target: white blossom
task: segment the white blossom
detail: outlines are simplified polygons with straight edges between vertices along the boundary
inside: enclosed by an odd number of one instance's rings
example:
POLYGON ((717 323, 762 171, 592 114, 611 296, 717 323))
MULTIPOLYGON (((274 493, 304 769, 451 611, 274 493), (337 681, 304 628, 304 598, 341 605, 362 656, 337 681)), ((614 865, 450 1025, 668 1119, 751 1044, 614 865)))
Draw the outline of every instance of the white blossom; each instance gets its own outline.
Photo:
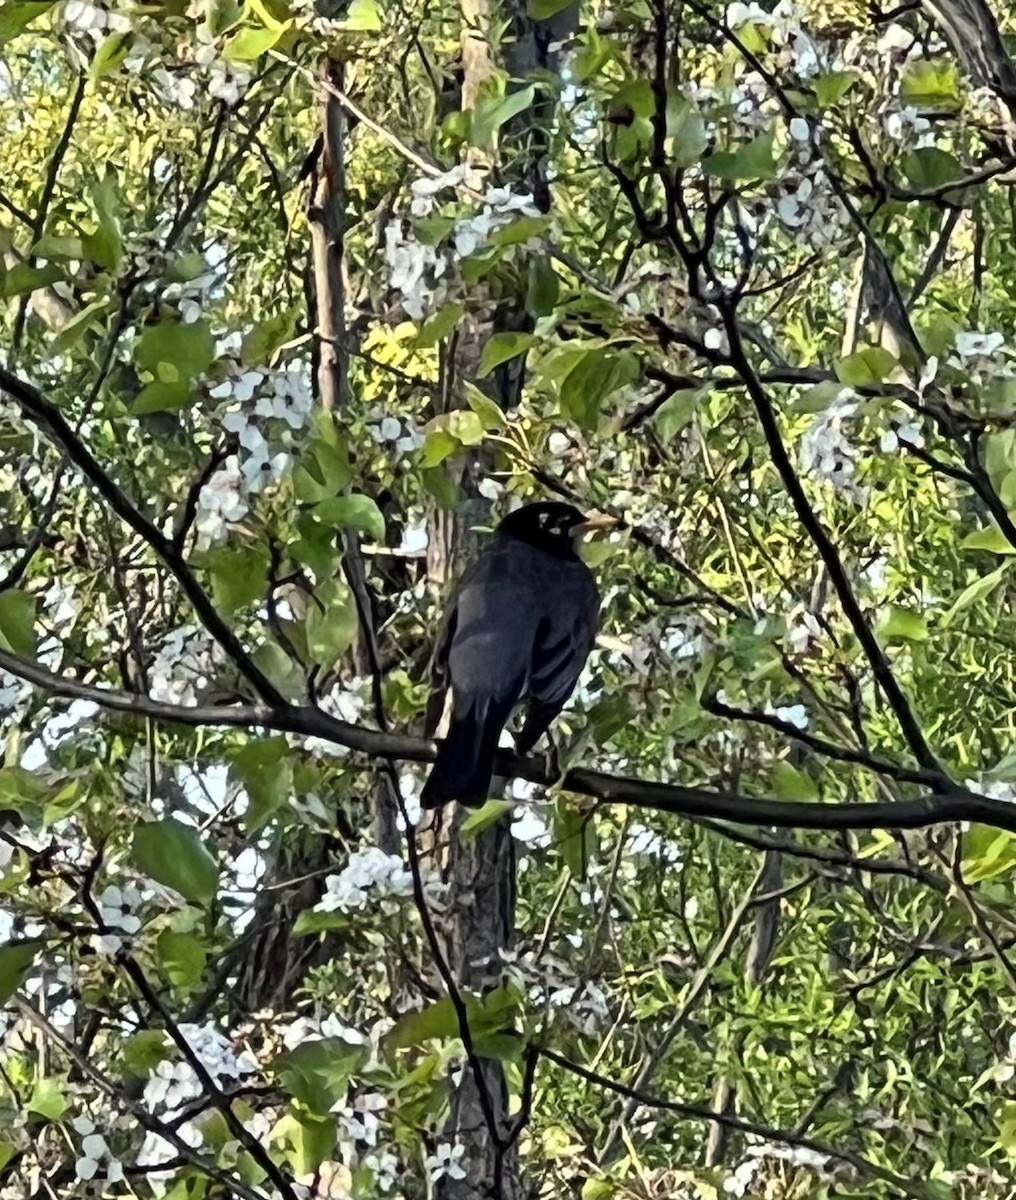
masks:
POLYGON ((407 897, 413 894, 413 875, 403 867, 402 859, 395 855, 390 855, 376 847, 368 847, 352 853, 347 865, 340 874, 326 876, 326 892, 315 906, 315 910, 325 912, 338 911, 347 912, 364 907, 373 899, 378 900, 390 897, 407 897))
POLYGON ((858 503, 863 501, 865 493, 853 478, 856 452, 846 436, 844 425, 856 413, 855 393, 849 388, 843 388, 827 409, 817 415, 802 439, 799 455, 799 463, 803 472, 832 484, 836 491, 858 503))
POLYGON ((787 639, 792 652, 798 654, 807 650, 811 642, 818 639, 821 635, 821 628, 815 616, 810 612, 805 611, 801 614, 799 618, 788 630, 787 639))
POLYGON ((198 497, 198 510, 195 521, 199 546, 203 549, 225 538, 227 524, 241 520, 250 510, 243 491, 244 481, 237 455, 230 455, 202 488, 198 497))
POLYGON ((89 1181, 94 1179, 102 1172, 107 1182, 111 1184, 120 1182, 125 1178, 122 1164, 113 1154, 105 1137, 97 1132, 93 1123, 88 1117, 77 1117, 72 1122, 72 1126, 81 1137, 81 1153, 75 1164, 75 1176, 82 1181, 89 1181))
POLYGON ((795 705, 778 707, 775 710, 775 716, 780 720, 800 730, 807 729, 809 718, 806 708, 800 704, 795 705))
POLYGON ((249 456, 241 465, 241 474, 249 492, 255 494, 273 485, 283 478, 291 466, 291 457, 287 452, 270 453, 266 445, 263 449, 249 456))
POLYGON ((424 1166, 432 1183, 436 1183, 445 1176, 455 1180, 466 1179, 466 1172, 460 1162, 465 1152, 465 1147, 460 1144, 453 1145, 443 1141, 436 1146, 434 1154, 426 1157, 424 1166))

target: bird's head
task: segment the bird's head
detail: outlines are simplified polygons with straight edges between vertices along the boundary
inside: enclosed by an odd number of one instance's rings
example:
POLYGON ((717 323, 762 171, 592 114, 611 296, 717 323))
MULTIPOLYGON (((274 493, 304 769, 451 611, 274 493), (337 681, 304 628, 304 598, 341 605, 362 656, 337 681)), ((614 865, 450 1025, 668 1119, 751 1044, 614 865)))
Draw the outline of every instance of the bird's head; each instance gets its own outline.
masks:
POLYGON ((523 506, 508 515, 499 525, 499 531, 559 556, 572 556, 576 554, 579 540, 584 533, 599 529, 610 529, 619 523, 614 518, 600 514, 585 515, 572 505, 560 502, 539 502, 523 506))

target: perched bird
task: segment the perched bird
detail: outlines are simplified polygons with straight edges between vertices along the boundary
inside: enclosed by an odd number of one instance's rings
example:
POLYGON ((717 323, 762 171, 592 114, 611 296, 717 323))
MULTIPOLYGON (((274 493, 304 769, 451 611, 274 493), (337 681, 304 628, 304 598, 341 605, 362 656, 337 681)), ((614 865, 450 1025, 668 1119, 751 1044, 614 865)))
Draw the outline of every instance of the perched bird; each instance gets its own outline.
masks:
POLYGON ((468 807, 478 807, 487 801, 500 734, 519 700, 528 700, 525 723, 515 742, 518 754, 528 753, 561 710, 575 686, 594 641, 598 627, 599 595, 591 572, 578 555, 578 542, 585 532, 617 524, 612 517, 586 517, 571 505, 553 501, 525 505, 507 516, 457 586, 446 614, 434 657, 435 675, 450 697, 450 722, 420 801, 429 810, 455 800, 468 807))

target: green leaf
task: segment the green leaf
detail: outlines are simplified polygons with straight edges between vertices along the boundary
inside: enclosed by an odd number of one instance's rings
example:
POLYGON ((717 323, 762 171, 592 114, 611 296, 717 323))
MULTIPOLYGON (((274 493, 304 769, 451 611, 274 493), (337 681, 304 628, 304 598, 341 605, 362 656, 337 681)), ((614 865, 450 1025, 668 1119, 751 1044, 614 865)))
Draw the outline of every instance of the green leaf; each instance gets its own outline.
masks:
POLYGON ((376 542, 383 542, 385 538, 385 520, 377 504, 371 497, 359 493, 345 496, 331 497, 318 503, 312 511, 316 520, 337 529, 353 529, 366 534, 376 542))
POLYGON ((332 498, 350 483, 352 476, 348 455, 344 446, 335 445, 323 438, 314 438, 305 447, 293 474, 294 488, 297 499, 306 504, 332 498))
POLYGON ((188 900, 203 904, 210 902, 214 896, 218 885, 219 867, 197 830, 172 818, 140 824, 134 830, 131 848, 131 860, 140 871, 160 883, 173 889, 188 900))
POLYGON ((708 389, 684 389, 676 392, 657 410, 653 417, 653 421, 662 440, 668 442, 672 440, 690 423, 703 400, 708 394, 708 389))
POLYGON ((23 978, 44 946, 44 941, 37 939, 10 943, 0 946, 0 1005, 5 1004, 14 994, 21 984, 23 978))
POLYGON ((593 811, 590 807, 572 804, 562 797, 557 800, 554 810, 554 842, 566 866, 574 878, 584 878, 587 867, 596 845, 596 823, 593 811))
POLYGON ((225 546, 212 548, 206 556, 211 578, 212 598, 216 608, 226 617, 230 617, 238 610, 262 600, 266 592, 269 563, 267 550, 260 545, 246 546, 225 546))
POLYGON ((960 163, 954 156, 936 147, 923 147, 910 152, 903 160, 902 169, 912 187, 920 191, 937 189, 959 178, 963 173, 960 163))
POLYGON ((176 411, 188 406, 192 398, 192 388, 190 380, 178 380, 173 382, 156 381, 145 386, 135 399, 131 406, 131 414, 138 417, 154 413, 176 411))
POLYGON ((670 142, 669 156, 675 166, 682 169, 698 162, 708 145, 708 136, 702 115, 692 103, 674 86, 668 90, 666 109, 666 135, 670 142))
POLYGON ((466 307, 463 303, 453 303, 445 305, 427 321, 422 326, 414 342, 414 348, 418 350, 430 348, 437 345, 457 328, 466 307))
POLYGON ((887 616, 879 627, 878 632, 881 638, 887 641, 894 640, 902 640, 922 642, 928 639, 928 631, 925 619, 921 613, 895 605, 891 605, 887 616))
POLYGON ((909 64, 904 70, 901 82, 901 97, 904 104, 921 109, 934 108, 952 110, 962 106, 961 85, 958 67, 954 61, 944 58, 932 59, 919 59, 909 64))
POLYGON ((89 327, 100 322, 111 310, 111 302, 108 297, 91 303, 64 325, 52 342, 52 354, 62 353, 73 346, 89 327))
POLYGON ((345 19, 340 27, 345 31, 352 32, 380 32, 382 28, 382 23, 374 0, 352 0, 345 19))
MULTIPOLYGON (((270 1135, 270 1143, 273 1149, 277 1146, 282 1149, 281 1159, 289 1166, 296 1177, 313 1174, 323 1162, 331 1158, 337 1138, 337 1127, 334 1117, 317 1119, 304 1112, 294 1110, 287 1113, 277 1122, 270 1135)), ((278 1161, 277 1155, 272 1156, 278 1161)))
POLYGON ((33 267, 26 263, 17 263, 4 271, 0 263, 0 298, 11 298, 29 293, 48 286, 64 278, 64 271, 53 262, 41 267, 33 267))
MULTIPOLYGON (((471 408, 467 410, 458 409, 439 415, 425 426, 426 436, 421 452, 420 465, 424 468, 434 467, 451 455, 456 453, 464 446, 479 445, 484 439, 484 424, 479 413, 471 408)), ((485 415, 491 419, 494 414, 488 409, 485 415)))
POLYGON ((103 178, 91 188, 91 198, 98 220, 98 225, 95 231, 82 237, 82 243, 85 254, 93 263, 107 270, 115 271, 123 256, 123 247, 119 217, 121 205, 116 171, 108 165, 103 178))
POLYGON ((366 1048, 361 1045, 354 1045, 341 1038, 334 1037, 305 1043, 273 1060, 273 1069, 284 1089, 308 1108, 311 1113, 324 1117, 328 1115, 333 1105, 345 1098, 350 1079, 366 1060, 366 1048))
POLYGON ((158 1064, 166 1059, 169 1051, 168 1036, 161 1030, 143 1030, 129 1037, 123 1045, 122 1057, 124 1068, 132 1075, 141 1079, 146 1079, 158 1064))
POLYGON ((446 217, 433 215, 414 221, 413 228, 417 240, 426 245, 437 246, 454 229, 456 222, 454 217, 446 217))
MULTIPOLYGON (((446 997, 426 1005, 423 1009, 403 1015, 384 1038, 386 1052, 419 1045, 430 1039, 447 1039, 460 1036, 460 1026, 452 1000, 446 997)), ((469 1010, 473 998, 467 994, 462 996, 469 1010)))
POLYGON ((4 1141, 0 1141, 0 1171, 1 1173, 14 1156, 18 1149, 14 1143, 4 1141))
POLYGON ((344 580, 338 579, 318 591, 319 604, 309 603, 305 622, 308 650, 315 663, 331 668, 352 643, 358 627, 358 617, 353 596, 344 580))
POLYGON ((799 413, 814 414, 825 411, 833 404, 844 389, 844 385, 838 381, 826 380, 805 389, 791 405, 793 411, 799 413))
POLYGON ((244 14, 242 9, 236 0, 207 0, 205 8, 205 20, 213 37, 218 38, 241 20, 244 14))
POLYGON ((528 8, 529 16, 536 21, 547 21, 558 13, 563 11, 577 0, 530 0, 528 8))
POLYGON ((885 380, 898 364, 898 360, 888 351, 879 346, 866 346, 838 362, 835 366, 835 373, 841 383, 853 387, 873 386, 885 380))
POLYGON ((702 169, 704 173, 726 180, 754 180, 771 178, 775 172, 773 149, 775 132, 771 129, 737 150, 712 154, 702 160, 702 169))
POLYGON ((36 654, 36 638, 34 626, 36 605, 35 598, 25 591, 13 588, 0 593, 0 645, 13 653, 30 658, 36 654))
POLYGON ((27 1104, 27 1110, 54 1122, 59 1121, 68 1110, 69 1104, 60 1081, 50 1076, 39 1079, 27 1104))
POLYGON ((489 239, 489 245, 504 246, 522 244, 546 232, 550 220, 543 216, 520 216, 510 223, 493 232, 489 239))
POLYGON ((819 799, 817 787, 811 777, 786 761, 778 761, 771 771, 771 786, 774 796, 779 799, 798 802, 813 801, 819 799))
POLYGON ((483 806, 472 812, 463 820, 459 830, 459 836, 466 842, 470 841, 485 829, 496 823, 504 814, 510 812, 515 806, 514 801, 496 800, 488 800, 483 806))
POLYGON ((1009 873, 1016 862, 1016 837, 1011 833, 988 826, 976 824, 964 835, 963 846, 962 875, 968 884, 980 883, 1004 873, 1009 873))
POLYGON ((269 362, 277 350, 293 337, 295 326, 297 309, 291 308, 277 314, 255 325, 242 339, 240 355, 242 364, 246 367, 269 362))
POLYGON ((598 425, 603 401, 614 391, 632 382, 638 377, 639 369, 637 359, 629 350, 620 352, 605 346, 584 352, 565 377, 560 390, 560 402, 562 413, 584 430, 594 432, 598 425))
POLYGON ((96 80, 116 70, 126 58, 134 39, 133 31, 112 33, 104 39, 97 51, 90 67, 90 75, 92 79, 96 80))
POLYGON ((171 983, 176 987, 191 991, 201 982, 207 956, 206 947, 191 934, 176 932, 170 929, 164 929, 156 941, 156 949, 159 961, 171 983))
POLYGON ((533 334, 520 332, 504 332, 493 335, 487 342, 482 352, 477 374, 477 378, 485 378, 499 365, 519 355, 527 352, 538 340, 533 334))
POLYGON ((231 774, 242 783, 248 794, 250 805, 243 820, 248 836, 258 832, 277 809, 284 805, 293 794, 294 758, 284 734, 252 740, 231 755, 231 774))
POLYGON ((338 911, 316 911, 308 908, 300 913, 293 927, 294 936, 305 936, 345 928, 351 923, 346 913, 338 911))
POLYGON ((262 28, 246 27, 241 29, 227 41, 223 51, 223 57, 228 61, 253 62, 277 43, 287 27, 283 26, 274 28, 262 28))
POLYGON ((960 543, 961 548, 965 549, 985 551, 1006 556, 1016 554, 1016 547, 1006 538, 997 525, 993 524, 985 528, 974 531, 964 537, 960 543))
MULTIPOLYGON (((468 380, 464 384, 464 395, 470 410, 476 415, 479 420, 483 431, 491 431, 503 428, 506 422, 505 415, 498 404, 468 380)), ((470 442, 464 444, 476 444, 470 442)))
POLYGON ((859 72, 850 70, 832 72, 818 76, 811 81, 811 85, 815 93, 818 105, 823 109, 836 106, 861 77, 859 72))
POLYGON ((957 599, 942 618, 942 625, 947 628, 957 615, 974 604, 984 599, 1000 585, 1011 564, 1004 562, 999 568, 989 574, 976 580, 965 588, 957 599))
POLYGON ((457 452, 461 447, 461 443, 444 429, 437 429, 426 435, 420 454, 419 465, 425 470, 437 466, 447 458, 457 452))
POLYGON ((48 233, 44 233, 32 247, 31 252, 35 257, 63 261, 78 261, 85 257, 81 237, 60 236, 48 233))
POLYGON ((29 25, 52 8, 56 0, 22 0, 22 2, 10 2, 0 5, 0 47, 12 40, 25 30, 29 25))
POLYGON ((164 380, 190 380, 208 368, 215 356, 215 344, 210 325, 204 319, 188 324, 175 320, 165 320, 146 329, 138 341, 135 352, 135 360, 139 368, 149 371, 164 380), (173 371, 166 375, 159 369, 167 365, 173 371))
POLYGON ((558 301, 560 289, 560 281, 548 255, 535 255, 530 258, 528 266, 526 311, 535 318, 545 317, 553 313, 558 301))
POLYGON ((471 114, 470 127, 470 140, 473 145, 482 148, 489 147, 492 141, 493 134, 514 117, 532 106, 535 93, 534 85, 528 85, 513 92, 503 98, 490 97, 481 99, 471 114))

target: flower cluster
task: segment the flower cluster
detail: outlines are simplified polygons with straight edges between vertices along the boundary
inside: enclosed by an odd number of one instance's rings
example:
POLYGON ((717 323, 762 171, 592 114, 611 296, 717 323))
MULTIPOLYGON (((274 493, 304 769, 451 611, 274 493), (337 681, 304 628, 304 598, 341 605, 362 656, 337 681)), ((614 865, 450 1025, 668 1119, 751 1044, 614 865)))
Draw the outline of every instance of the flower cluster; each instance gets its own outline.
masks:
MULTIPOLYGON (((413 228, 400 218, 390 220, 385 229, 385 256, 389 271, 389 283, 392 290, 400 294, 406 313, 415 320, 422 320, 445 296, 444 276, 453 262, 469 256, 486 244, 492 234, 521 216, 539 216, 530 194, 514 194, 509 188, 490 186, 486 191, 480 211, 456 219, 449 236, 436 246, 419 240, 413 228)), ((431 216, 442 192, 454 191, 466 183, 469 168, 459 166, 437 177, 425 177, 415 180, 411 186, 411 216, 417 220, 431 216)))
POLYGON ((200 491, 195 526, 201 548, 223 541, 227 535, 227 526, 247 516, 251 497, 280 481, 291 467, 292 458, 285 446, 291 443, 293 433, 303 428, 309 420, 313 402, 310 384, 306 368, 298 364, 276 371, 243 368, 234 361, 227 378, 210 389, 212 399, 232 403, 221 419, 222 426, 237 439, 238 452, 229 455, 200 491))
POLYGON ((376 847, 368 847, 352 853, 347 865, 340 874, 327 876, 325 893, 315 907, 315 911, 330 912, 336 911, 347 912, 364 908, 371 902, 379 902, 384 906, 386 901, 400 900, 413 895, 413 875, 404 868, 401 858, 388 854, 376 847))
POLYGON ((746 3, 737 0, 727 7, 726 20, 729 27, 735 31, 749 24, 765 31, 782 73, 792 73, 805 80, 827 67, 827 58, 819 46, 803 28, 804 8, 790 0, 780 0, 769 13, 757 2, 746 3))
POLYGON ((406 421, 391 415, 381 415, 367 424, 368 433, 376 443, 390 448, 397 455, 412 454, 424 444, 425 436, 422 430, 412 421, 406 421))
POLYGON ((225 654, 203 629, 193 625, 186 625, 173 630, 165 636, 151 666, 149 674, 151 698, 160 702, 192 707, 197 705, 199 694, 207 689, 218 667, 226 662, 225 654))
POLYGON ((975 388, 983 387, 989 380, 1013 377, 1013 353, 1006 347, 1004 334, 996 332, 964 331, 955 334, 952 354, 947 358, 947 365, 965 373, 975 388))
POLYGON ((845 424, 857 413, 856 395, 851 388, 843 388, 827 408, 816 416, 802 439, 799 454, 799 464, 802 472, 818 480, 830 483, 837 493, 860 504, 866 499, 866 491, 854 479, 856 451, 846 437, 845 424))
POLYGON ((121 1183, 125 1177, 122 1164, 112 1152, 105 1136, 97 1133, 94 1123, 88 1117, 77 1117, 71 1123, 73 1128, 81 1137, 80 1155, 75 1164, 76 1179, 87 1182, 102 1177, 109 1184, 121 1183))
MULTIPOLYGON (((193 1054, 220 1087, 228 1080, 235 1081, 256 1070, 256 1063, 247 1051, 237 1052, 230 1041, 215 1027, 184 1023, 177 1027, 193 1054)), ((152 1112, 162 1108, 169 1115, 191 1100, 203 1096, 203 1086, 189 1062, 166 1060, 159 1063, 150 1075, 143 1094, 145 1104, 152 1112)))
POLYGON ((126 883, 121 886, 108 885, 98 898, 99 916, 105 931, 92 937, 91 944, 98 953, 112 957, 140 931, 142 923, 139 914, 143 899, 141 891, 135 884, 126 883))

